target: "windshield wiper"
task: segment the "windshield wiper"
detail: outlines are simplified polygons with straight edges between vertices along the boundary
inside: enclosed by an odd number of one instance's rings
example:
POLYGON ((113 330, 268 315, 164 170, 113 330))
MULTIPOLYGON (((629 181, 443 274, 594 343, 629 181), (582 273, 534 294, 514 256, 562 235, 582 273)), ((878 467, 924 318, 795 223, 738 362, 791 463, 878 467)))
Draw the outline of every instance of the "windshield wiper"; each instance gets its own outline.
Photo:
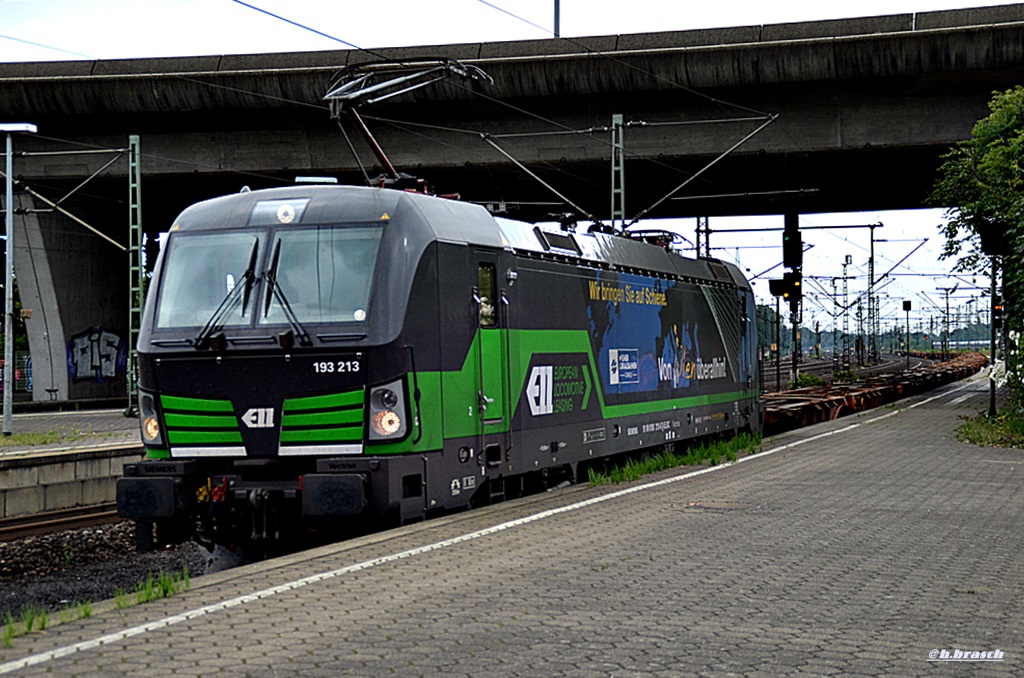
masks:
POLYGON ((266 296, 263 311, 264 319, 268 316, 272 301, 276 299, 280 305, 291 328, 289 332, 284 333, 278 336, 279 344, 284 348, 290 348, 298 336, 299 346, 311 346, 312 342, 308 334, 298 319, 293 308, 287 299, 277 279, 277 272, 280 256, 281 240, 277 239, 271 259, 271 265, 264 275, 270 291, 266 296))
POLYGON ((259 241, 255 240, 253 244, 250 255, 248 267, 243 273, 241 284, 236 284, 227 293, 206 324, 193 340, 193 347, 197 350, 205 350, 212 347, 218 350, 225 348, 225 344, 222 333, 215 336, 223 327, 225 318, 241 303, 241 315, 244 317, 252 289, 256 281, 255 271, 259 241))

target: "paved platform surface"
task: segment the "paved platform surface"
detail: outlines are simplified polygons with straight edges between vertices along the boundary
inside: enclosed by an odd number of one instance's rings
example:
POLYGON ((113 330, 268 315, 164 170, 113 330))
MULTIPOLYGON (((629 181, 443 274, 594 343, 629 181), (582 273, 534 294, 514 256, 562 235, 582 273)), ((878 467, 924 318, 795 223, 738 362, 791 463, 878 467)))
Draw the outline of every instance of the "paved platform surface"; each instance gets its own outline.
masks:
POLYGON ((71 451, 128 445, 142 446, 137 417, 125 417, 123 409, 97 409, 93 410, 47 411, 15 413, 12 418, 12 436, 0 438, 0 458, 7 456, 23 456, 60 451, 71 451))
POLYGON ((735 465, 697 472, 677 470, 618 487, 577 487, 196 579, 190 591, 163 601, 116 611, 112 604, 94 606, 94 616, 21 637, 0 651, 0 671, 28 675, 102 675, 403 676, 1004 675, 1024 673, 1024 551, 1020 532, 1024 519, 1024 451, 973 447, 954 440, 959 416, 978 413, 986 404, 988 382, 975 379, 873 411, 780 436, 735 465), (949 662, 959 652, 987 653, 989 661, 949 662))

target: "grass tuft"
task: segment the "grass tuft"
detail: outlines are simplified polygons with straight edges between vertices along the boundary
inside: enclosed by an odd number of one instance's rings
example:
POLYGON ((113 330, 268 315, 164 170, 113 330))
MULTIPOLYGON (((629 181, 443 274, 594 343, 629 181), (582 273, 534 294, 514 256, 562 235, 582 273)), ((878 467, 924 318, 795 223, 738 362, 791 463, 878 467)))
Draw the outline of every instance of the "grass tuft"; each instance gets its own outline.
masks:
POLYGON ((667 447, 656 454, 644 456, 638 459, 630 459, 624 464, 613 466, 606 472, 602 472, 592 467, 588 469, 588 480, 591 485, 616 484, 640 479, 642 476, 680 466, 699 465, 706 461, 712 465, 720 464, 723 458, 729 462, 735 461, 739 451, 757 452, 762 448, 762 436, 758 434, 741 433, 728 440, 705 442, 690 446, 683 455, 667 447))
POLYGON ((6 619, 6 623, 3 632, 2 639, 2 643, 5 648, 10 648, 12 645, 12 640, 15 635, 15 629, 13 616, 8 612, 6 619))
POLYGON ((957 429, 957 439, 962 442, 968 442, 980 446, 988 446, 1012 448, 1024 448, 1024 417, 1021 413, 1010 410, 1002 413, 993 418, 983 414, 973 417, 962 417, 964 423, 957 429))
POLYGON ((38 608, 33 605, 26 605, 22 607, 22 621, 26 633, 30 633, 35 625, 35 622, 40 612, 39 608, 38 608))

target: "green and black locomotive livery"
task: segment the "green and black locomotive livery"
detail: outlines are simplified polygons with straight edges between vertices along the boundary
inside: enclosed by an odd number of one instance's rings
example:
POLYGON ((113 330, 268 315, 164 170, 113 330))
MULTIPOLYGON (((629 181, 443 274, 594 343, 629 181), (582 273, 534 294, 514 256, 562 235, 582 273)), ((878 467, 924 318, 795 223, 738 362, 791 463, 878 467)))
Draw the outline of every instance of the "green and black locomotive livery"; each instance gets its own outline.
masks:
POLYGON ((269 543, 328 528, 365 529, 420 520, 436 511, 466 507, 574 480, 587 465, 619 453, 727 431, 760 429, 754 295, 736 267, 714 260, 688 260, 653 244, 604 233, 576 233, 495 218, 476 205, 381 188, 309 186, 240 193, 193 205, 177 218, 157 262, 138 344, 140 421, 148 460, 127 466, 117 488, 120 514, 170 534, 224 544, 269 543))

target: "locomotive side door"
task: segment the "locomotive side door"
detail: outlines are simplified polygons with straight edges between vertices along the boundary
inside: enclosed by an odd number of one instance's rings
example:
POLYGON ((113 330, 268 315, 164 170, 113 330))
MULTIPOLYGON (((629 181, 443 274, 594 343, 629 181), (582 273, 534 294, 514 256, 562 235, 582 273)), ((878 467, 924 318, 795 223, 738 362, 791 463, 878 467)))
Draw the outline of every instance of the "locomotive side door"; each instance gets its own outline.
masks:
POLYGON ((504 437, 508 433, 509 412, 507 302, 503 291, 499 287, 497 273, 497 256, 480 253, 477 269, 477 284, 474 290, 474 300, 477 306, 477 319, 479 336, 478 349, 479 368, 478 373, 478 407, 481 424, 481 450, 485 455, 488 465, 498 465, 503 457, 504 437))

